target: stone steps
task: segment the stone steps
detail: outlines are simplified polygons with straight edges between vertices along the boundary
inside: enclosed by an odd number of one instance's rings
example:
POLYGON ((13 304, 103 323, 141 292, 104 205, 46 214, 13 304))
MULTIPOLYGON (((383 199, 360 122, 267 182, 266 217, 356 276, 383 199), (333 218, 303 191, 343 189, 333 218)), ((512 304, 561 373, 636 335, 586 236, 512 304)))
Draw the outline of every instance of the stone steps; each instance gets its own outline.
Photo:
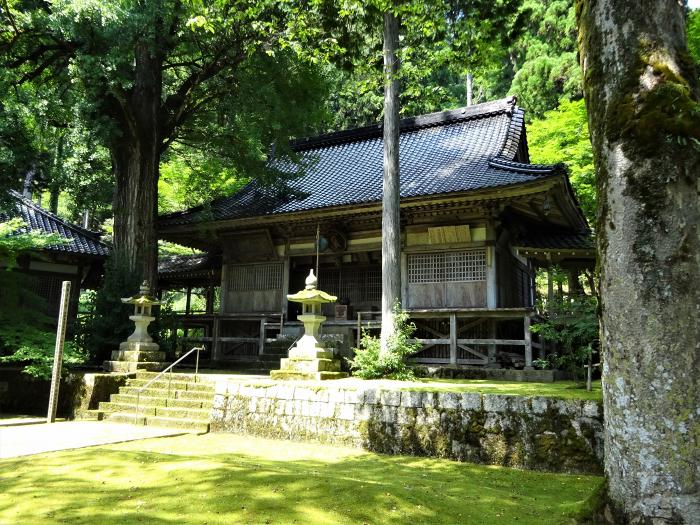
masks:
POLYGON ((105 418, 112 422, 133 424, 141 426, 155 426, 173 428, 177 428, 190 431, 195 431, 204 433, 209 432, 210 426, 209 420, 188 420, 179 418, 150 416, 137 415, 132 413, 114 413, 105 418))
MULTIPOLYGON (((198 383, 175 378, 169 381, 166 374, 163 379, 160 379, 151 383, 148 389, 160 389, 183 390, 195 392, 214 392, 214 385, 209 383, 198 383)), ((151 379, 137 379, 129 379, 127 386, 130 387, 140 388, 146 386, 151 379)))
POLYGON ((118 394, 113 394, 108 402, 102 402, 95 414, 97 418, 121 423, 178 428, 199 432, 208 432, 210 416, 213 403, 215 387, 213 382, 206 381, 202 377, 181 373, 163 376, 144 389, 142 388, 158 374, 138 369, 135 379, 130 379, 126 386, 121 387, 118 394))
MULTIPOLYGON (((141 395, 139 401, 141 404, 151 406, 157 406, 179 408, 195 408, 193 409, 206 408, 210 404, 205 400, 199 399, 165 398, 141 395)), ((137 396, 130 394, 114 394, 111 398, 112 402, 123 404, 131 404, 135 405, 137 400, 137 396)))
MULTIPOLYGON (((153 405, 138 404, 138 415, 155 416, 199 420, 208 420, 211 409, 195 408, 168 407, 153 405)), ((105 413, 136 413, 136 403, 102 402, 99 405, 99 410, 105 413)))

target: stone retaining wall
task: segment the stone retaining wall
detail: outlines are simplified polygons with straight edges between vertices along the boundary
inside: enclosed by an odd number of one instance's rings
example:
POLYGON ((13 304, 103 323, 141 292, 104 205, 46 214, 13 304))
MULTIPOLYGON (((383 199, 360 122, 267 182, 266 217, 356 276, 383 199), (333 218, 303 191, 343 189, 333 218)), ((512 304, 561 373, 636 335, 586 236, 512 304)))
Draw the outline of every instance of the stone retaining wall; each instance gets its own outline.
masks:
MULTIPOLYGON (((108 401, 111 394, 118 392, 120 386, 125 385, 128 375, 124 374, 87 373, 74 371, 62 378, 60 382, 57 412, 57 416, 71 419, 83 417, 89 409, 96 409, 100 401, 108 401)), ((20 367, 5 367, 0 369, 0 412, 42 416, 46 415, 49 401, 50 381, 37 379, 23 373, 20 367)))
POLYGON ((602 404, 596 401, 564 400, 542 397, 525 397, 471 393, 427 392, 408 390, 355 389, 337 386, 307 386, 284 383, 258 385, 223 382, 218 384, 212 416, 212 430, 296 440, 308 440, 363 448, 384 453, 442 457, 456 460, 558 472, 601 473, 602 451, 602 404))

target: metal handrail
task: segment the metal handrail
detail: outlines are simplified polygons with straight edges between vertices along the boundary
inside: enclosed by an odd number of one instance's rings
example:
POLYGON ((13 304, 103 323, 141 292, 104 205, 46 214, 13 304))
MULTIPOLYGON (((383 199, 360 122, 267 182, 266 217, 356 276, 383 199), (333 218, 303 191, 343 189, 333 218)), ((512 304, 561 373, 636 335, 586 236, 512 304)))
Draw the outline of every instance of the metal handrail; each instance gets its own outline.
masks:
POLYGON ((200 352, 205 349, 202 345, 201 347, 194 347, 179 358, 159 373, 136 392, 137 397, 136 406, 136 415, 138 418, 140 402, 140 393, 147 388, 164 374, 169 371, 168 388, 167 396, 169 399, 172 377, 172 371, 174 367, 194 352, 197 351, 195 367, 195 382, 197 381, 199 362, 200 352))

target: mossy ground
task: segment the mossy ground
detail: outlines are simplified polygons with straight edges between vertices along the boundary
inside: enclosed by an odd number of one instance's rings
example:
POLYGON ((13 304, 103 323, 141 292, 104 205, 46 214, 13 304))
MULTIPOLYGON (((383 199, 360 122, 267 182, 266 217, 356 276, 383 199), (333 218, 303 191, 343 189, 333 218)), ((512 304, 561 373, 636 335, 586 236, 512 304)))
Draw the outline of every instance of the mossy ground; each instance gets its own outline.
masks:
POLYGON ((0 462, 0 523, 84 523, 293 524, 422 524, 491 523, 548 524, 570 523, 602 483, 602 477, 551 474, 422 458, 378 455, 355 449, 241 437, 224 433, 156 439, 49 454, 0 462))
POLYGON ((459 392, 475 392, 487 394, 552 397, 566 399, 602 400, 601 381, 594 381, 590 393, 585 389, 585 385, 572 381, 560 381, 552 383, 517 382, 505 381, 483 380, 420 379, 420 385, 410 385, 411 390, 459 392))
MULTIPOLYGON (((525 382, 490 380, 453 379, 417 379, 413 381, 383 380, 365 380, 352 377, 323 383, 289 382, 295 386, 313 389, 332 388, 356 389, 375 388, 385 390, 406 390, 432 392, 471 392, 489 394, 528 396, 539 396, 563 399, 574 399, 602 401, 602 392, 600 380, 594 381, 590 392, 585 389, 585 384, 573 381, 559 381, 550 383, 525 382)), ((271 387, 275 383, 252 380, 241 384, 249 384, 261 387, 271 387)))

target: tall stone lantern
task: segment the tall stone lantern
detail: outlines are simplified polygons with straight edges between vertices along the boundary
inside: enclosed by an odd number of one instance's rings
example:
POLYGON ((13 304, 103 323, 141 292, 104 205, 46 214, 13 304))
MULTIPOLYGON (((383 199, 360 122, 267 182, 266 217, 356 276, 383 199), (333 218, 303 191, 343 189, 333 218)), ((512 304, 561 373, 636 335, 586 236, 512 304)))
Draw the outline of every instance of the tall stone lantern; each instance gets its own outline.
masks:
POLYGON ((340 371, 341 365, 340 360, 333 357, 333 352, 322 347, 318 340, 321 325, 327 318, 321 314, 321 305, 335 302, 337 298, 317 289, 317 278, 311 270, 305 282, 305 289, 295 294, 288 295, 288 300, 302 304, 302 314, 297 317, 304 324, 304 334, 289 351, 288 358, 281 359, 281 369, 270 371, 272 379, 313 379, 320 380, 345 378, 348 374, 340 371))
POLYGON ((134 304, 134 314, 129 317, 135 324, 134 332, 124 342, 120 343, 119 349, 112 352, 112 360, 104 362, 104 368, 111 372, 134 372, 138 370, 160 371, 167 366, 165 359, 165 352, 159 351, 159 346, 154 342, 147 329, 149 324, 156 318, 151 315, 152 307, 161 304, 158 300, 150 294, 150 286, 145 280, 135 296, 120 299, 124 304, 134 304))

